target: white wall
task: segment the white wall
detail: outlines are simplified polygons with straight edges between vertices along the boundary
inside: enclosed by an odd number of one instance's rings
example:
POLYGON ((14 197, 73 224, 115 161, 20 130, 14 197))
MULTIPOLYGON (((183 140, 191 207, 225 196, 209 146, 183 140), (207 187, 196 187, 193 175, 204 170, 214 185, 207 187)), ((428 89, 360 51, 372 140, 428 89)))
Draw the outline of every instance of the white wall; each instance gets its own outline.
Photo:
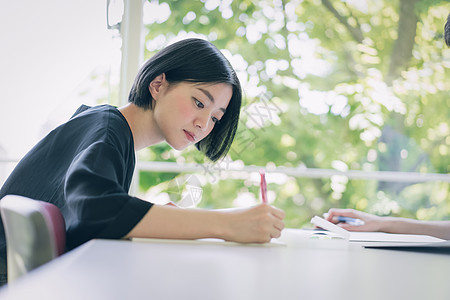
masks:
POLYGON ((8 157, 21 158, 49 129, 44 126, 51 115, 58 115, 63 119, 69 118, 75 107, 80 105, 83 100, 74 100, 76 88, 100 65, 109 66, 113 48, 111 34, 106 28, 106 0, 26 0, 18 1, 0 0, 0 148, 4 149, 8 157))

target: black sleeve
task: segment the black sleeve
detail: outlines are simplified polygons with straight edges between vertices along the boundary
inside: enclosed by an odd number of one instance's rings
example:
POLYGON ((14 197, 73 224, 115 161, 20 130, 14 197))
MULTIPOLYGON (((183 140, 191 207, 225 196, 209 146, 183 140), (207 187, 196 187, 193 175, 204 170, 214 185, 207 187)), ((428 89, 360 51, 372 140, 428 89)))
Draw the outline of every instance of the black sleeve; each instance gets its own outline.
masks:
POLYGON ((74 160, 68 170, 64 190, 68 213, 66 217, 67 229, 67 247, 71 249, 93 238, 122 238, 140 221, 153 204, 131 196, 125 188, 126 165, 122 156, 116 148, 103 142, 93 144, 80 153, 74 160))

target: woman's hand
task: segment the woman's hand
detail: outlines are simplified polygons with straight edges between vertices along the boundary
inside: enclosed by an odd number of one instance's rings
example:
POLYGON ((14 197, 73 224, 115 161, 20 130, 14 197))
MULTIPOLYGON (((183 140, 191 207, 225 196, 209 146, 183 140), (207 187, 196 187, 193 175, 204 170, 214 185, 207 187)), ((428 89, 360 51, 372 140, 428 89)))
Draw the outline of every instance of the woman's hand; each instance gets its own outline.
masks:
POLYGON ((227 218, 224 235, 224 240, 246 243, 262 243, 269 242, 273 238, 280 238, 281 232, 284 228, 284 224, 283 220, 285 216, 284 211, 266 204, 261 204, 251 208, 235 210, 227 212, 224 212, 227 218))
POLYGON ((327 220, 333 223, 338 223, 337 225, 347 230, 352 231, 382 231, 384 221, 383 217, 378 216, 367 213, 352 209, 339 209, 331 208, 328 213, 327 220), (341 216, 355 218, 364 221, 364 225, 357 226, 348 224, 343 222, 339 223, 337 219, 338 216, 341 216))

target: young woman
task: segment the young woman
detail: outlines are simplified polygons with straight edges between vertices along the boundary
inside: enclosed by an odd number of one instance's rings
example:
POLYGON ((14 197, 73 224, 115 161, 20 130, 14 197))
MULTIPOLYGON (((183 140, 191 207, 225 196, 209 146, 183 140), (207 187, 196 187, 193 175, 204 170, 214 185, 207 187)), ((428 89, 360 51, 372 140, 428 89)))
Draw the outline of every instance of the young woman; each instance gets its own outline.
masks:
MULTIPOLYGON (((118 109, 108 105, 92 107, 81 106, 68 122, 55 129, 42 140, 21 160, 0 191, 0 199, 7 194, 14 194, 53 203, 59 207, 65 219, 67 234, 67 250, 71 249, 93 238, 151 237, 155 238, 190 239, 214 237, 236 242, 267 242, 279 236, 283 226, 284 211, 264 204, 255 207, 229 212, 194 209, 180 209, 175 207, 155 205, 127 194, 135 165, 135 151, 164 141, 179 151, 193 144, 210 159, 214 161, 225 155, 231 146, 237 127, 241 102, 241 88, 238 78, 226 58, 209 42, 199 39, 187 39, 168 46, 146 62, 139 72, 129 95, 129 104, 118 109)), ((6 259, 4 228, 0 224, 0 258, 6 259)))

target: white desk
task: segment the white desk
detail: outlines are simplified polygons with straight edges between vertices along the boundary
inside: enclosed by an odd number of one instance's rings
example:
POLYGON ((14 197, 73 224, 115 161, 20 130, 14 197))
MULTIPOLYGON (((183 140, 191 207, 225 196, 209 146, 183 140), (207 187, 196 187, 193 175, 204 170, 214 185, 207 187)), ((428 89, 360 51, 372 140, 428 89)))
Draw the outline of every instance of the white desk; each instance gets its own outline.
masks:
POLYGON ((450 255, 419 253, 361 248, 361 244, 330 240, 288 240, 287 246, 267 247, 237 246, 210 244, 148 243, 113 240, 93 240, 32 272, 6 289, 1 290, 0 299, 109 299, 206 299, 210 300, 315 299, 446 299, 450 299, 450 255))

